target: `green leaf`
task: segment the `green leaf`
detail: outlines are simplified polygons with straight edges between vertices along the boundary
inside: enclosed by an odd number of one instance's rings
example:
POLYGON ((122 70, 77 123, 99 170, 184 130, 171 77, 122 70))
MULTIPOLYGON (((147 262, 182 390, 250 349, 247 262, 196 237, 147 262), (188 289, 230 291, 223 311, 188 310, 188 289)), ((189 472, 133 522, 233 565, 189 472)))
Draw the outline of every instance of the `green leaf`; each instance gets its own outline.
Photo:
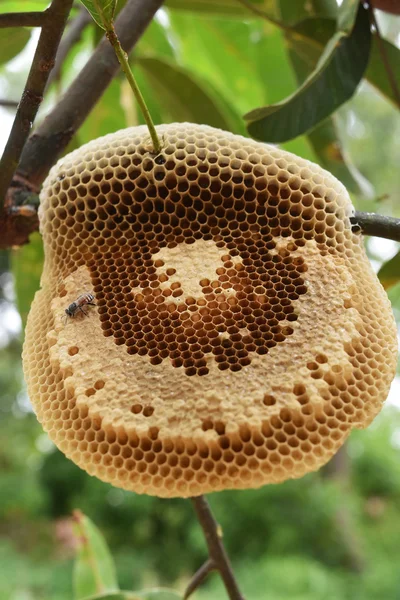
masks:
POLYGON ((265 97, 262 82, 257 71, 257 40, 261 37, 265 24, 260 19, 247 23, 235 20, 206 18, 201 16, 195 18, 191 15, 173 13, 170 18, 172 33, 177 39, 178 57, 183 66, 214 84, 223 96, 232 99, 236 108, 242 112, 248 111, 256 105, 265 101, 265 97))
POLYGON ((30 237, 29 243, 13 251, 11 260, 12 266, 12 270, 15 280, 15 285, 17 300, 17 307, 21 317, 24 326, 25 326, 28 313, 35 294, 39 288, 44 259, 43 246, 42 239, 39 233, 33 233, 30 237))
POLYGON ((338 13, 338 5, 336 0, 305 0, 293 2, 293 0, 279 0, 279 8, 277 16, 282 17, 285 25, 293 25, 306 19, 315 18, 320 18, 336 20, 338 13))
POLYGON ((114 79, 108 87, 97 104, 83 124, 79 131, 79 135, 82 140, 90 140, 99 137, 126 127, 126 122, 124 113, 121 104, 121 84, 119 79, 114 79))
POLYGON ((400 282, 400 250, 395 256, 384 264, 383 264, 378 273, 378 276, 384 288, 388 289, 394 286, 400 282))
POLYGON ((29 40, 30 38, 30 30, 23 28, 1 28, 0 43, 0 64, 6 63, 21 52, 29 40))
MULTIPOLYGON (((259 36, 255 44, 257 52, 256 64, 258 68, 258 78, 263 85, 264 89, 264 97, 270 104, 279 101, 279 99, 288 95, 296 88, 297 82, 288 59, 282 32, 275 28, 265 28, 259 36)), ((317 158, 306 136, 300 136, 297 138, 281 145, 288 151, 315 162, 317 158)))
POLYGON ((74 566, 73 581, 74 594, 75 600, 80 600, 95 595, 99 595, 118 591, 119 589, 116 577, 115 565, 107 545, 102 535, 96 526, 92 523, 88 517, 78 511, 74 513, 76 535, 80 545, 74 566))
POLYGON ((48 0, 0 0, 0 13, 17 12, 40 11, 46 9, 49 3, 48 0))
POLYGON ((135 592, 123 591, 113 594, 103 594, 92 596, 84 600, 182 600, 182 596, 173 590, 171 590, 164 588, 155 588, 157 589, 146 590, 135 592))
POLYGON ((172 590, 165 589, 161 588, 154 588, 156 589, 145 590, 138 592, 136 592, 138 599, 143 600, 182 600, 182 595, 172 590))
MULTIPOLYGON (((206 15, 238 18, 240 19, 251 16, 251 10, 238 0, 166 0, 165 7, 181 11, 200 13, 206 15)), ((274 17, 274 0, 253 0, 252 3, 258 9, 274 17)))
MULTIPOLYGON (((365 75, 365 78, 389 100, 399 108, 398 101, 395 96, 384 65, 379 47, 379 42, 377 34, 373 34, 373 39, 369 62, 365 75)), ((400 49, 383 38, 381 38, 381 42, 395 81, 398 89, 400 89, 400 49)))
POLYGON ((244 116, 249 121, 248 130, 251 135, 261 140, 276 143, 288 140, 308 131, 331 114, 353 95, 362 77, 367 66, 371 41, 368 14, 365 8, 361 4, 359 10, 354 28, 350 36, 346 36, 342 32, 338 32, 331 38, 314 71, 297 91, 285 100, 277 104, 255 109, 244 116))
MULTIPOLYGON (((333 34, 334 22, 328 19, 308 19, 295 25, 295 30, 300 36, 287 34, 287 42, 290 47, 295 47, 297 53, 312 69, 316 65, 325 44, 325 40, 333 34)), ((375 32, 372 36, 372 43, 368 65, 364 75, 365 79, 379 91, 387 99, 397 106, 398 104, 384 66, 379 46, 378 36, 375 32)), ((381 45, 382 43, 390 67, 398 88, 400 87, 400 49, 385 39, 381 37, 381 45)))
POLYGON ((87 597, 83 600, 140 600, 139 596, 136 593, 127 591, 120 591, 116 593, 107 594, 103 594, 87 597))
POLYGON ((338 30, 342 31, 348 35, 350 34, 352 29, 353 29, 357 14, 359 4, 359 0, 344 0, 340 8, 338 16, 338 30))
POLYGON ((175 52, 173 43, 171 43, 171 32, 154 19, 153 19, 141 37, 136 47, 137 55, 158 55, 167 58, 174 59, 175 52))
POLYGON ((102 29, 106 29, 111 23, 113 19, 117 3, 117 0, 81 0, 82 3, 88 11, 94 20, 102 29))
POLYGON ((392 305, 393 311, 397 322, 400 320, 400 282, 399 282, 388 289, 388 297, 392 305))
POLYGON ((159 58, 141 57, 136 57, 135 61, 142 69, 168 117, 169 121, 188 121, 201 124, 206 124, 226 130, 237 130, 240 126, 241 121, 232 108, 228 111, 228 103, 213 92, 211 87, 188 71, 168 61, 159 58), (235 116, 238 121, 234 122, 235 116))
MULTIPOLYGON (((251 9, 252 4, 256 11, 260 11, 268 17, 276 19, 277 17, 275 4, 277 0, 249 0, 250 7, 239 0, 166 0, 165 6, 176 11, 192 13, 198 13, 205 16, 210 16, 227 17, 237 19, 249 19, 254 18, 259 19, 260 15, 251 9)), ((337 10, 337 5, 335 0, 306 0, 308 1, 281 0, 288 8, 285 24, 292 25, 309 17, 312 15, 327 18, 336 18, 337 10)))
MULTIPOLYGON (((373 196, 373 190, 370 184, 353 165, 342 144, 336 123, 336 116, 330 116, 308 133, 307 138, 315 154, 317 162, 337 177, 349 191, 367 197, 373 196)), ((299 86, 308 77, 317 61, 323 45, 315 44, 316 40, 326 39, 332 36, 334 32, 334 22, 326 19, 308 19, 298 25, 296 29, 301 36, 287 34, 285 38, 287 42, 287 51, 299 86), (303 36, 315 36, 309 38, 303 36)))
POLYGON ((308 138, 313 148, 318 159, 319 164, 330 172, 341 181, 350 192, 363 195, 367 198, 373 197, 373 188, 369 182, 357 169, 352 163, 350 158, 347 154, 340 139, 335 121, 334 116, 325 120, 308 133, 308 138))

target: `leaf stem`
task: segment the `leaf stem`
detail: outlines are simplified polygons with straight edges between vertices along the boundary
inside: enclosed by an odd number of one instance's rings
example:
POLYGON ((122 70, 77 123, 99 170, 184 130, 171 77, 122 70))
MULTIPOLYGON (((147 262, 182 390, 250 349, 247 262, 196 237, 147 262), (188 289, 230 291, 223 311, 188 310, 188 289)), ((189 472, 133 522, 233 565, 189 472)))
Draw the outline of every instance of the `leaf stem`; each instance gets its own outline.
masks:
POLYGON ((161 150, 161 144, 149 111, 142 94, 135 79, 130 67, 127 54, 122 48, 117 35, 115 31, 113 23, 107 24, 106 35, 114 50, 122 69, 124 72, 137 101, 147 125, 153 144, 153 150, 155 154, 159 154, 161 150))

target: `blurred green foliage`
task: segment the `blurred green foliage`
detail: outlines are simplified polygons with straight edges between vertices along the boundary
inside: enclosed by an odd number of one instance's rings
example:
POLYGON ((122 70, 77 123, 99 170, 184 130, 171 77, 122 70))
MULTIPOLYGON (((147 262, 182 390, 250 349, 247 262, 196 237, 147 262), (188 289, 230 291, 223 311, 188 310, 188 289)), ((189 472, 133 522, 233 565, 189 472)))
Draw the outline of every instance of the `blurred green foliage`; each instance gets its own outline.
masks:
MULTIPOLYGON (((13 304, 6 278, 13 269, 17 302, 23 322, 38 285, 42 260, 40 237, 36 235, 29 247, 0 255, 0 598, 7 600, 69 600, 73 597, 72 576, 76 545, 71 519, 72 510, 79 508, 102 530, 116 563, 120 589, 138 589, 160 585, 182 590, 189 577, 205 559, 205 542, 188 501, 162 500, 125 492, 88 476, 53 447, 32 413, 23 386, 20 359, 21 341, 7 329, 7 312, 13 304)), ((223 530, 225 542, 247 599, 257 600, 400 600, 400 411, 389 405, 367 430, 353 433, 345 449, 323 470, 299 480, 255 490, 217 493, 209 499, 223 530)), ((219 126, 244 135, 246 126, 240 115, 259 106, 276 103, 291 94, 312 69, 322 49, 321 35, 333 27, 337 6, 332 0, 279 1, 259 0, 255 5, 274 18, 284 16, 286 24, 310 32, 309 18, 325 18, 320 29, 313 20, 318 46, 311 65, 308 42, 289 45, 285 33, 235 0, 170 0, 135 48, 131 62, 156 123, 183 119, 219 126)), ((391 89, 376 51, 375 41, 367 75, 382 94, 363 83, 355 97, 316 129, 282 146, 327 167, 351 189, 356 207, 399 215, 400 120, 390 102, 391 89)), ((115 79, 75 137, 70 149, 108 132, 143 122, 121 76, 115 79)), ((0 87, 11 100, 20 97, 27 66, 24 60, 12 68, 7 63, 28 41, 27 29, 19 32, 9 43, 1 30, 0 57, 0 87)), ((61 80, 50 89, 40 116, 54 104, 99 39, 98 27, 90 25, 65 62, 61 80)), ((226 597, 221 581, 214 575, 193 598, 220 600, 226 597)), ((16 2, 0 0, 0 12, 44 9, 46 0, 16 2)), ((396 318, 400 320, 400 286, 393 285, 389 292, 396 318)), ((399 18, 381 22, 393 42, 399 29, 399 18)), ((390 45, 391 61, 398 60, 399 50, 390 45)))

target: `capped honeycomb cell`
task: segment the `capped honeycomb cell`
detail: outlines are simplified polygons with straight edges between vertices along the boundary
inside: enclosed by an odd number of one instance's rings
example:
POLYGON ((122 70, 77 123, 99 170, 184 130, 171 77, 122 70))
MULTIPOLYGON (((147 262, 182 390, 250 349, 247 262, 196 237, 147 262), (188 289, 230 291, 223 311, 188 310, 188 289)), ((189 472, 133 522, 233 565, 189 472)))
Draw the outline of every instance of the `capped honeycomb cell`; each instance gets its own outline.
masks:
POLYGON ((366 427, 380 410, 396 368, 396 330, 389 302, 365 255, 362 238, 350 225, 353 208, 346 190, 334 177, 316 165, 276 148, 206 126, 185 123, 157 127, 163 146, 160 156, 153 155, 145 127, 126 129, 92 141, 62 159, 49 173, 41 194, 40 220, 46 256, 41 285, 29 315, 23 355, 28 391, 40 422, 58 447, 87 472, 124 489, 165 497, 190 496, 228 488, 250 488, 301 476, 324 465, 346 439, 353 427, 366 427))

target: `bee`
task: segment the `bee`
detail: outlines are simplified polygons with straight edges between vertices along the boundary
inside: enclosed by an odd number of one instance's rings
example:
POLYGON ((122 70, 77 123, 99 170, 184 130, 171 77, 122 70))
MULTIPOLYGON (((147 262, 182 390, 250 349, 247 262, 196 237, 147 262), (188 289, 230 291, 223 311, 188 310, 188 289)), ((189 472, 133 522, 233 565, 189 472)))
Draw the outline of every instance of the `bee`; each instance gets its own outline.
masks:
POLYGON ((86 316, 89 314, 82 308, 87 305, 90 306, 97 306, 93 301, 95 296, 91 293, 87 292, 82 294, 73 302, 65 309, 66 319, 69 317, 74 317, 78 311, 82 312, 86 316))

